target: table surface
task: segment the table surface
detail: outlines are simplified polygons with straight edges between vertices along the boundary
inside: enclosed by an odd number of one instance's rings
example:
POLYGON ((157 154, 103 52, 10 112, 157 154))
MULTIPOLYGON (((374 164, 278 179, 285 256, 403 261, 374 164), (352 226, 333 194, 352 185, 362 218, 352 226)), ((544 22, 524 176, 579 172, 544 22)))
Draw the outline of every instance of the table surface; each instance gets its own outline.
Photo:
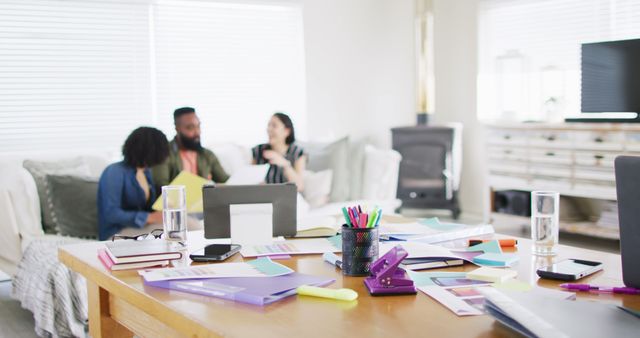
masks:
MULTIPOLYGON (((436 301, 419 291, 417 295, 385 296, 371 297, 364 285, 362 277, 346 277, 335 267, 323 261, 321 255, 302 255, 278 261, 298 272, 335 278, 335 282, 329 288, 349 288, 358 292, 359 298, 353 302, 344 302, 304 296, 293 296, 263 307, 235 302, 216 298, 145 286, 136 271, 119 271, 111 272, 104 267, 96 256, 97 249, 104 246, 103 241, 62 246, 59 251, 60 260, 73 270, 83 275, 88 281, 107 291, 111 297, 122 299, 181 334, 192 336, 261 337, 364 336, 424 336, 426 332, 433 332, 440 336, 461 336, 493 337, 514 336, 512 332, 497 323, 488 315, 458 317, 436 301)), ((518 247, 504 251, 517 253, 520 258, 515 268, 518 272, 518 280, 534 285, 557 289, 560 282, 540 279, 535 273, 536 269, 567 258, 577 258, 603 262, 604 270, 582 280, 580 282, 614 286, 622 285, 621 262, 619 255, 559 245, 557 256, 546 258, 531 255, 531 240, 519 239, 518 247)), ((640 296, 578 293, 576 298, 596 300, 640 310, 640 296)), ((202 232, 189 233, 189 251, 199 249, 207 243, 202 237, 202 232)), ((463 266, 428 271, 443 271, 458 272, 472 270, 478 268, 470 263, 463 266)), ((225 262, 238 262, 244 259, 238 254, 225 262)), ((192 263, 187 259, 178 263, 184 265, 192 263)), ((461 241, 451 245, 462 245, 461 241)))

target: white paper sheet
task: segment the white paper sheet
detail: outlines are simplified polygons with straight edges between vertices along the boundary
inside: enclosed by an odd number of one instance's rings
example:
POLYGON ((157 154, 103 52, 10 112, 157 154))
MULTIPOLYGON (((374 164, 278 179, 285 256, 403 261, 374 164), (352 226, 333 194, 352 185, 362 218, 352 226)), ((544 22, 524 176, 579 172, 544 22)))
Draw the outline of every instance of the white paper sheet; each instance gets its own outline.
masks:
POLYGON ((266 174, 269 167, 268 163, 263 165, 249 165, 240 168, 224 183, 230 185, 240 185, 259 184, 264 182, 266 174))

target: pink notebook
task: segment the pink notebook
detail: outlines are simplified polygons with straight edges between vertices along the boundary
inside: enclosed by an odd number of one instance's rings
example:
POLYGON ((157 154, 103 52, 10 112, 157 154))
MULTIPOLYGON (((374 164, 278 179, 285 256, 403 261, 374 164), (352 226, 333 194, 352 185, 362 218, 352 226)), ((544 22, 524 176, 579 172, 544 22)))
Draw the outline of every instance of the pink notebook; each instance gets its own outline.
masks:
POLYGON ((107 269, 114 271, 120 270, 139 269, 151 267, 156 266, 161 266, 168 265, 169 261, 165 260, 146 262, 127 263, 115 264, 111 259, 106 249, 103 248, 98 250, 98 256, 100 260, 107 269))

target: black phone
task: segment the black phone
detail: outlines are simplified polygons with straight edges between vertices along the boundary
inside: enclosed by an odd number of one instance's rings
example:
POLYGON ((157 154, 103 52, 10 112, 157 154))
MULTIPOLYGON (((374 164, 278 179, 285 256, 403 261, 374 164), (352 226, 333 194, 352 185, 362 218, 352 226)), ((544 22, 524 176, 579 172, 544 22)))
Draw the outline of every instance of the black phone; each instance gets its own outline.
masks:
POLYGON ((567 259, 562 261, 537 270, 537 274, 542 278, 569 281, 574 281, 602 270, 603 266, 601 262, 573 259, 567 259))
POLYGON ((205 247, 190 254, 190 258, 194 261, 198 262, 217 261, 222 261, 230 257, 236 253, 241 249, 241 245, 235 244, 212 244, 205 247))

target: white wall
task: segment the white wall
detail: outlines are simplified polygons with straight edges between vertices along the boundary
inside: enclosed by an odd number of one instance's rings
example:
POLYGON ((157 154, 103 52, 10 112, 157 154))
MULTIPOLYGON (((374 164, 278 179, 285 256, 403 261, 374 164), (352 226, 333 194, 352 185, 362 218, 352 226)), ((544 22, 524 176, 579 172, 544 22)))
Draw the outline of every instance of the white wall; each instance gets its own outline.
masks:
POLYGON ((472 216, 481 216, 486 196, 484 196, 484 180, 486 164, 484 149, 484 140, 482 127, 477 119, 476 108, 477 43, 477 0, 434 0, 434 37, 436 96, 435 114, 433 118, 434 122, 462 122, 464 126, 463 139, 463 164, 460 193, 460 201, 463 213, 472 216))
POLYGON ((380 146, 390 147, 390 127, 414 124, 415 118, 415 74, 414 33, 414 0, 303 0, 303 7, 307 88, 308 134, 312 140, 327 140, 346 135, 359 139, 365 137, 380 146))

